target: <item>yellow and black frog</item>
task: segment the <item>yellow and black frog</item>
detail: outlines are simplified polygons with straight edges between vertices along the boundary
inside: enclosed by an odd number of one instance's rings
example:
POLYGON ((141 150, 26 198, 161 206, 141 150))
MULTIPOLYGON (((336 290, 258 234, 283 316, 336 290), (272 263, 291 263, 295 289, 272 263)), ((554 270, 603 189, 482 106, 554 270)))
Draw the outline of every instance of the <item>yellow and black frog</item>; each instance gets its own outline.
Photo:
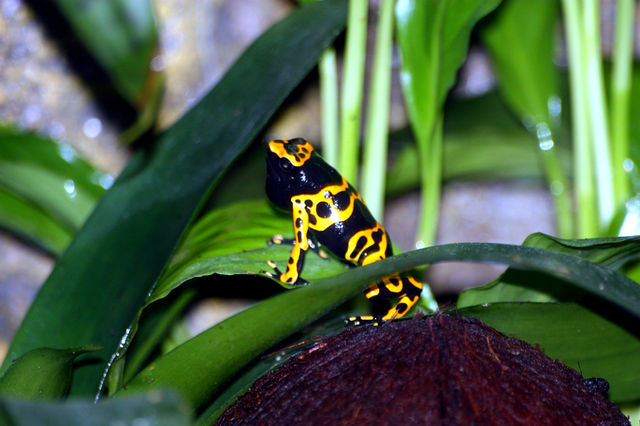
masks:
MULTIPOLYGON (((290 241, 293 245, 285 273, 278 270, 274 262, 268 262, 283 283, 295 284, 307 284, 300 276, 306 251, 318 243, 338 257, 357 265, 367 265, 393 255, 390 240, 383 226, 373 217, 356 189, 320 157, 309 142, 301 138, 286 140, 274 140, 268 143, 266 190, 267 196, 277 207, 292 212, 295 240, 290 241)), ((394 298, 400 299, 383 317, 371 316, 353 317, 349 319, 354 324, 379 322, 401 317, 417 302, 422 289, 422 283, 411 277, 395 274, 369 286, 364 295, 371 300, 394 298)), ((273 243, 286 242, 281 236, 274 236, 273 243)))

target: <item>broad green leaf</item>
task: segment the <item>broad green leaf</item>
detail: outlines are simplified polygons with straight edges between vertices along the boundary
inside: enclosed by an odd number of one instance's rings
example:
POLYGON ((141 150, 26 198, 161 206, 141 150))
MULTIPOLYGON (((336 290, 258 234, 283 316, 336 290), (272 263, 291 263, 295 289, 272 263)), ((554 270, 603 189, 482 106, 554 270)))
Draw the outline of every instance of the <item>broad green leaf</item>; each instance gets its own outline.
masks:
POLYGON ((640 318, 640 286, 615 271, 577 257, 529 247, 482 243, 462 243, 437 246, 400 254, 364 267, 354 268, 337 276, 320 280, 313 285, 281 294, 266 300, 218 324, 154 361, 128 383, 125 393, 142 392, 161 387, 168 387, 176 390, 195 406, 199 407, 226 381, 245 365, 265 350, 356 294, 368 284, 396 271, 405 271, 421 265, 446 261, 465 261, 506 264, 521 269, 543 272, 563 280, 612 302, 640 318))
POLYGON ((501 94, 521 118, 527 120, 532 126, 541 121, 552 124, 558 121, 560 111, 558 81, 558 70, 553 60, 556 41, 555 29, 558 20, 559 4, 554 0, 540 0, 533 2, 526 0, 507 0, 498 8, 482 31, 483 41, 491 56, 501 94))
POLYGON ((620 321, 616 323, 578 305, 572 304, 540 303, 498 303, 485 306, 475 306, 457 310, 458 315, 476 317, 505 334, 524 340, 541 349, 549 357, 559 360, 580 372, 585 378, 602 377, 609 381, 611 388, 608 396, 615 402, 629 401, 640 398, 640 365, 638 361, 640 354, 640 340, 634 331, 638 327, 620 321))
POLYGON ((15 336, 2 369, 6 369, 11 361, 31 349, 39 347, 73 347, 89 342, 102 345, 104 349, 91 355, 95 363, 82 363, 76 370, 70 395, 94 395, 98 389, 102 375, 125 332, 159 276, 187 226, 207 195, 231 163, 252 141, 280 104, 312 68, 321 52, 340 32, 344 24, 346 8, 343 0, 328 0, 299 8, 268 30, 250 46, 215 87, 179 121, 160 136, 153 146, 135 156, 100 202, 59 261, 37 296, 15 336))
MULTIPOLYGON (((149 303, 165 296, 186 281, 197 277, 215 274, 231 275, 236 274, 260 274, 267 269, 266 260, 274 260, 282 271, 286 270, 286 265, 292 246, 284 244, 280 245, 267 245, 268 240, 276 234, 283 234, 289 238, 293 238, 293 230, 290 215, 279 214, 263 199, 236 203, 210 212, 197 221, 190 230, 172 258, 165 272, 150 296, 149 303)), ((345 265, 334 258, 323 260, 317 254, 310 251, 305 260, 303 275, 306 280, 315 280, 335 275, 345 270, 345 265)))
POLYGON ((0 398, 0 424, 10 426, 31 426, 36 425, 59 426, 93 426, 116 425, 141 425, 186 426, 191 425, 190 415, 191 411, 187 405, 172 392, 160 391, 155 391, 145 395, 136 395, 128 398, 112 399, 97 404, 92 400, 77 400, 65 402, 41 402, 0 398))
MULTIPOLYGON (((508 269, 495 281, 486 285, 465 290, 458 298, 458 306, 462 307, 494 302, 544 302, 556 300, 575 300, 576 295, 563 286, 559 280, 548 277, 516 270, 508 269)), ((566 240, 539 233, 529 235, 523 244, 525 246, 541 248, 582 258, 618 270, 626 264, 640 258, 640 237, 587 239, 583 240, 566 240)))
POLYGON ((85 346, 77 348, 63 349, 40 348, 28 352, 13 362, 0 380, 0 396, 28 399, 59 399, 67 396, 72 380, 72 368, 74 359, 82 353, 98 350, 98 347, 85 346))
POLYGON ((454 84, 457 71, 465 60, 471 31, 477 22, 491 11, 499 4, 501 0, 453 0, 445 2, 434 0, 398 0, 396 6, 397 32, 402 61, 401 79, 411 119, 414 126, 419 126, 416 120, 425 118, 425 114, 434 107, 438 108, 442 105, 449 90, 454 84))
POLYGON ((1 225, 35 242, 58 255, 64 248, 73 234, 80 228, 95 205, 112 181, 112 177, 97 170, 87 162, 68 144, 60 143, 34 133, 6 127, 0 127, 0 215, 1 225))
POLYGON ((158 47, 158 36, 155 17, 153 13, 151 1, 147 0, 95 0, 88 2, 80 0, 56 0, 55 3, 69 23, 79 39, 106 71, 118 92, 131 104, 140 107, 146 104, 157 90, 158 79, 151 70, 151 61, 158 47))

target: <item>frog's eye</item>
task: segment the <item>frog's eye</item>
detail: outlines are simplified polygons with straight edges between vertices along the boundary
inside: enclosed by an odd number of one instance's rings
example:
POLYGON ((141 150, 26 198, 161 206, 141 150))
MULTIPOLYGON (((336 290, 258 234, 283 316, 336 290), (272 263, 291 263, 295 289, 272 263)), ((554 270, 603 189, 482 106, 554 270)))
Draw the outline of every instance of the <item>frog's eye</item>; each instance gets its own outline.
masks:
POLYGON ((290 170, 292 167, 292 165, 290 161, 286 158, 282 157, 279 162, 280 167, 284 170, 290 170))

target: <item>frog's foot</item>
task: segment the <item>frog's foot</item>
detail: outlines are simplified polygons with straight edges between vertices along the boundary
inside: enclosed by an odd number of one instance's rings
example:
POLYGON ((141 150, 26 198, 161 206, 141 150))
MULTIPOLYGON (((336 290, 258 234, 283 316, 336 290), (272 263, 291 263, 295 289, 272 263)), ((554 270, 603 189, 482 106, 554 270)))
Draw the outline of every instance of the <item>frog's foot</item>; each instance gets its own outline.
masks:
POLYGON ((352 316, 345 320, 345 325, 348 326, 354 326, 352 327, 367 325, 372 324, 370 325, 377 326, 382 325, 384 322, 380 316, 376 315, 364 315, 362 316, 352 316))
POLYGON ((275 262, 271 260, 267 260, 267 264, 273 271, 260 271, 272 278, 278 279, 281 282, 287 285, 296 286, 309 285, 310 283, 299 276, 292 282, 291 278, 288 278, 285 274, 280 271, 275 262))
POLYGON ((296 240, 287 238, 280 234, 276 234, 266 243, 270 245, 273 244, 279 245, 283 244, 288 245, 294 245, 296 240))

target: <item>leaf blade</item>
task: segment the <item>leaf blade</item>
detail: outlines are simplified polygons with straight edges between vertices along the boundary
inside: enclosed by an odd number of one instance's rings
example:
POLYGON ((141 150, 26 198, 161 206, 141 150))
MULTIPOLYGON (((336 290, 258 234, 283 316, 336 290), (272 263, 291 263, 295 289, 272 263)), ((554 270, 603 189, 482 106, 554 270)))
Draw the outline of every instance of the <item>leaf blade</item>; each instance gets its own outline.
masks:
MULTIPOLYGON (((508 302, 543 302, 572 299, 572 295, 554 279, 546 279, 536 274, 525 274, 520 271, 508 269, 495 281, 486 285, 467 289, 458 297, 458 306, 462 307, 485 303, 508 302)), ((582 258, 617 270, 628 262, 638 259, 640 255, 640 241, 639 237, 589 239, 585 240, 566 240, 536 232, 525 239, 524 246, 536 247, 582 258)))

